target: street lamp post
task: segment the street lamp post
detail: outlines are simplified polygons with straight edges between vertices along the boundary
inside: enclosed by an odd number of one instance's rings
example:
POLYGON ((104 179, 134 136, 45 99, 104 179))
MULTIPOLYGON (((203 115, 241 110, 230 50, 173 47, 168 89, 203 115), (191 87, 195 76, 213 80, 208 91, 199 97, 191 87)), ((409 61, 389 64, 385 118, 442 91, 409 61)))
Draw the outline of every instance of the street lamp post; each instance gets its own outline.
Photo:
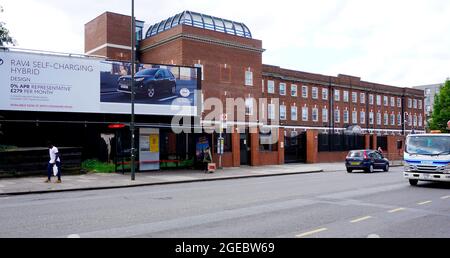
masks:
POLYGON ((135 77, 134 79, 135 73, 135 30, 134 7, 134 0, 132 0, 131 3, 131 120, 130 124, 131 138, 131 180, 134 181, 135 179, 135 120, 135 112, 134 108, 135 96, 135 77))

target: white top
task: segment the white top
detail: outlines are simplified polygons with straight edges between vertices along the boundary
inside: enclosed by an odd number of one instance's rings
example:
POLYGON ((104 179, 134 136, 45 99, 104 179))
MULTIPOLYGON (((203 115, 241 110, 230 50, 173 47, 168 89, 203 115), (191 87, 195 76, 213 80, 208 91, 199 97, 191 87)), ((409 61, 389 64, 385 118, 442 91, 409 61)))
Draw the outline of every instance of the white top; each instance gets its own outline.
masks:
MULTIPOLYGON (((54 146, 53 148, 49 149, 50 161, 48 162, 52 163, 55 163, 56 153, 58 153, 58 149, 54 146)), ((60 158, 58 157, 57 161, 60 162, 60 158)))

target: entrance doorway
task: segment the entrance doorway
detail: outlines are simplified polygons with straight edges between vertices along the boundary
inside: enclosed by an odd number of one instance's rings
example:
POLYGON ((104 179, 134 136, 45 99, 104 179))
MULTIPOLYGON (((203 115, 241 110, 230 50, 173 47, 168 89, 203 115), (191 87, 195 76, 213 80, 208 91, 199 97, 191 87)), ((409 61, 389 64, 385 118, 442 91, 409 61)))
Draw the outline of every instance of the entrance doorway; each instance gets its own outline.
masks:
POLYGON ((250 146, 251 148, 250 141, 250 135, 247 131, 246 133, 240 134, 240 164, 243 165, 250 165, 250 146))
POLYGON ((306 133, 304 132, 291 132, 291 135, 289 135, 285 136, 285 163, 301 163, 306 162, 306 133))

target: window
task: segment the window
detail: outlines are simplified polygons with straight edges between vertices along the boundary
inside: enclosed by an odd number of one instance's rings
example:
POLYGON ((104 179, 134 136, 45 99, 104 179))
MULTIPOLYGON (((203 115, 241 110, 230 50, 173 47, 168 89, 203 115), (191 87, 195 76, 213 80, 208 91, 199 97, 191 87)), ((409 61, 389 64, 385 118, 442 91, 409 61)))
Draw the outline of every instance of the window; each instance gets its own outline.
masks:
POLYGON ((265 131, 260 131, 259 135, 260 143, 260 151, 277 151, 278 149, 278 144, 275 140, 276 135, 274 134, 272 134, 272 130, 263 130, 265 131))
POLYGON ((275 104, 268 104, 268 119, 275 119, 275 104))
POLYGON ((317 108, 313 108, 312 111, 312 119, 314 122, 318 122, 319 117, 318 110, 317 108))
POLYGON ((308 121, 308 115, 309 117, 308 112, 308 107, 302 107, 302 121, 308 121))
POLYGON ((384 106, 388 106, 388 97, 386 96, 383 97, 383 102, 384 106))
POLYGON ((264 94, 265 90, 265 83, 263 79, 262 81, 262 91, 264 94))
POLYGON ((417 127, 417 123, 418 121, 417 116, 418 115, 414 114, 414 127, 417 127))
POLYGON ((389 115, 386 113, 384 113, 384 125, 389 125, 389 115))
POLYGON ((227 83, 231 82, 231 67, 229 65, 225 64, 221 64, 220 67, 220 81, 223 82, 227 82, 227 83))
POLYGON ((395 126, 395 119, 396 121, 395 115, 393 112, 391 115, 391 120, 390 118, 391 122, 391 125, 394 126, 395 126))
POLYGON ((369 104, 372 105, 374 104, 374 95, 373 94, 369 94, 369 104))
POLYGON ((398 113, 397 116, 397 123, 400 127, 402 124, 402 117, 400 113, 398 113))
POLYGON ((418 126, 421 127, 422 127, 423 123, 423 118, 421 114, 419 115, 418 126))
POLYGON ((280 120, 286 120, 286 106, 284 105, 280 105, 280 120))
POLYGON ((422 100, 418 100, 418 107, 421 111, 423 104, 422 100))
POLYGON ((343 122, 346 124, 350 123, 349 122, 349 112, 348 110, 344 110, 343 113, 343 122))
POLYGON ((365 111, 361 111, 360 114, 360 122, 361 124, 365 124, 365 111))
POLYGON ((416 109, 417 109, 417 99, 414 99, 413 102, 413 108, 416 109))
POLYGON ((248 70, 245 71, 245 85, 248 86, 253 86, 253 73, 249 67, 248 70))
POLYGON ((286 83, 280 83, 279 86, 280 91, 280 95, 286 95, 286 83))
POLYGON ((411 126, 412 126, 412 115, 408 115, 408 125, 411 126))
POLYGON ((352 92, 352 101, 353 103, 357 103, 357 94, 358 96, 357 92, 352 92))
POLYGON ((248 115, 253 115, 253 109, 254 107, 253 108, 254 101, 253 103, 253 98, 247 98, 245 101, 245 114, 248 115))
POLYGON ((328 109, 326 108, 322 108, 322 120, 324 123, 328 122, 328 109))
POLYGON ((316 87, 312 87, 312 98, 314 99, 318 99, 318 88, 316 87))
POLYGON ((374 114, 375 113, 371 112, 369 114, 369 124, 373 125, 374 123, 374 114))
POLYGON ((390 100, 391 107, 395 107, 395 97, 391 97, 390 100))
POLYGON ((343 101, 345 102, 349 102, 349 92, 347 91, 343 91, 343 101))
POLYGON ((297 121, 297 106, 291 106, 291 120, 296 121, 297 121))
POLYGON ((340 90, 335 90, 334 93, 334 100, 336 101, 340 101, 340 90))
POLYGON ((340 123, 340 112, 338 109, 334 111, 334 117, 335 123, 340 123))
POLYGON ((275 92, 274 81, 270 80, 268 82, 268 93, 270 93, 274 94, 275 92))
POLYGON ((401 97, 400 99, 398 96, 397 101, 397 107, 400 108, 402 107, 401 97))
POLYGON ((296 97, 297 97, 297 85, 293 84, 291 86, 291 96, 296 97))
POLYGON ((408 98, 408 108, 412 108, 412 99, 410 98, 408 98))
POLYGON ((328 100, 328 89, 326 88, 322 88, 322 99, 324 100, 328 100))
POLYGON ((427 88, 425 90, 425 95, 429 96, 430 94, 431 96, 431 89, 427 88))
POLYGON ((377 118, 376 116, 377 124, 377 125, 381 125, 381 113, 379 112, 377 112, 377 118))
POLYGON ((201 72, 201 79, 203 82, 204 78, 204 74, 205 74, 203 65, 201 64, 197 64, 199 63, 193 65, 195 66, 193 67, 200 68, 201 72))
POLYGON ((379 106, 381 106, 381 97, 382 96, 378 95, 376 97, 376 104, 379 106))
POLYGON ((352 122, 353 124, 357 124, 358 122, 357 112, 355 109, 352 113, 352 122))
POLYGON ((360 93, 360 102, 361 104, 365 104, 365 93, 360 93))
POLYGON ((308 98, 308 87, 306 86, 302 86, 302 97, 304 98, 308 98))

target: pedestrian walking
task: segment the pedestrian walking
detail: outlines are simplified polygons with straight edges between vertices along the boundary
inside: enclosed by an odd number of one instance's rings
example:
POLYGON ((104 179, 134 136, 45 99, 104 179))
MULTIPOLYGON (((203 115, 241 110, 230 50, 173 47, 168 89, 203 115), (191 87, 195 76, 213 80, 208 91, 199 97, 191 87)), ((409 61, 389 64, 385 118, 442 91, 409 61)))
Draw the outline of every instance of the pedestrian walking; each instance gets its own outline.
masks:
POLYGON ((58 170, 56 175, 58 179, 57 179, 56 183, 61 183, 61 161, 59 152, 57 147, 56 147, 50 142, 48 142, 49 154, 50 159, 48 163, 47 172, 48 179, 44 182, 49 183, 51 182, 51 178, 54 173, 54 169, 58 170))
POLYGON ((211 152, 209 147, 208 146, 205 150, 204 148, 203 157, 203 161, 205 170, 205 174, 206 173, 210 172, 208 170, 208 164, 212 162, 212 157, 211 152))
POLYGON ((381 147, 378 147, 377 151, 383 156, 383 151, 381 147))

